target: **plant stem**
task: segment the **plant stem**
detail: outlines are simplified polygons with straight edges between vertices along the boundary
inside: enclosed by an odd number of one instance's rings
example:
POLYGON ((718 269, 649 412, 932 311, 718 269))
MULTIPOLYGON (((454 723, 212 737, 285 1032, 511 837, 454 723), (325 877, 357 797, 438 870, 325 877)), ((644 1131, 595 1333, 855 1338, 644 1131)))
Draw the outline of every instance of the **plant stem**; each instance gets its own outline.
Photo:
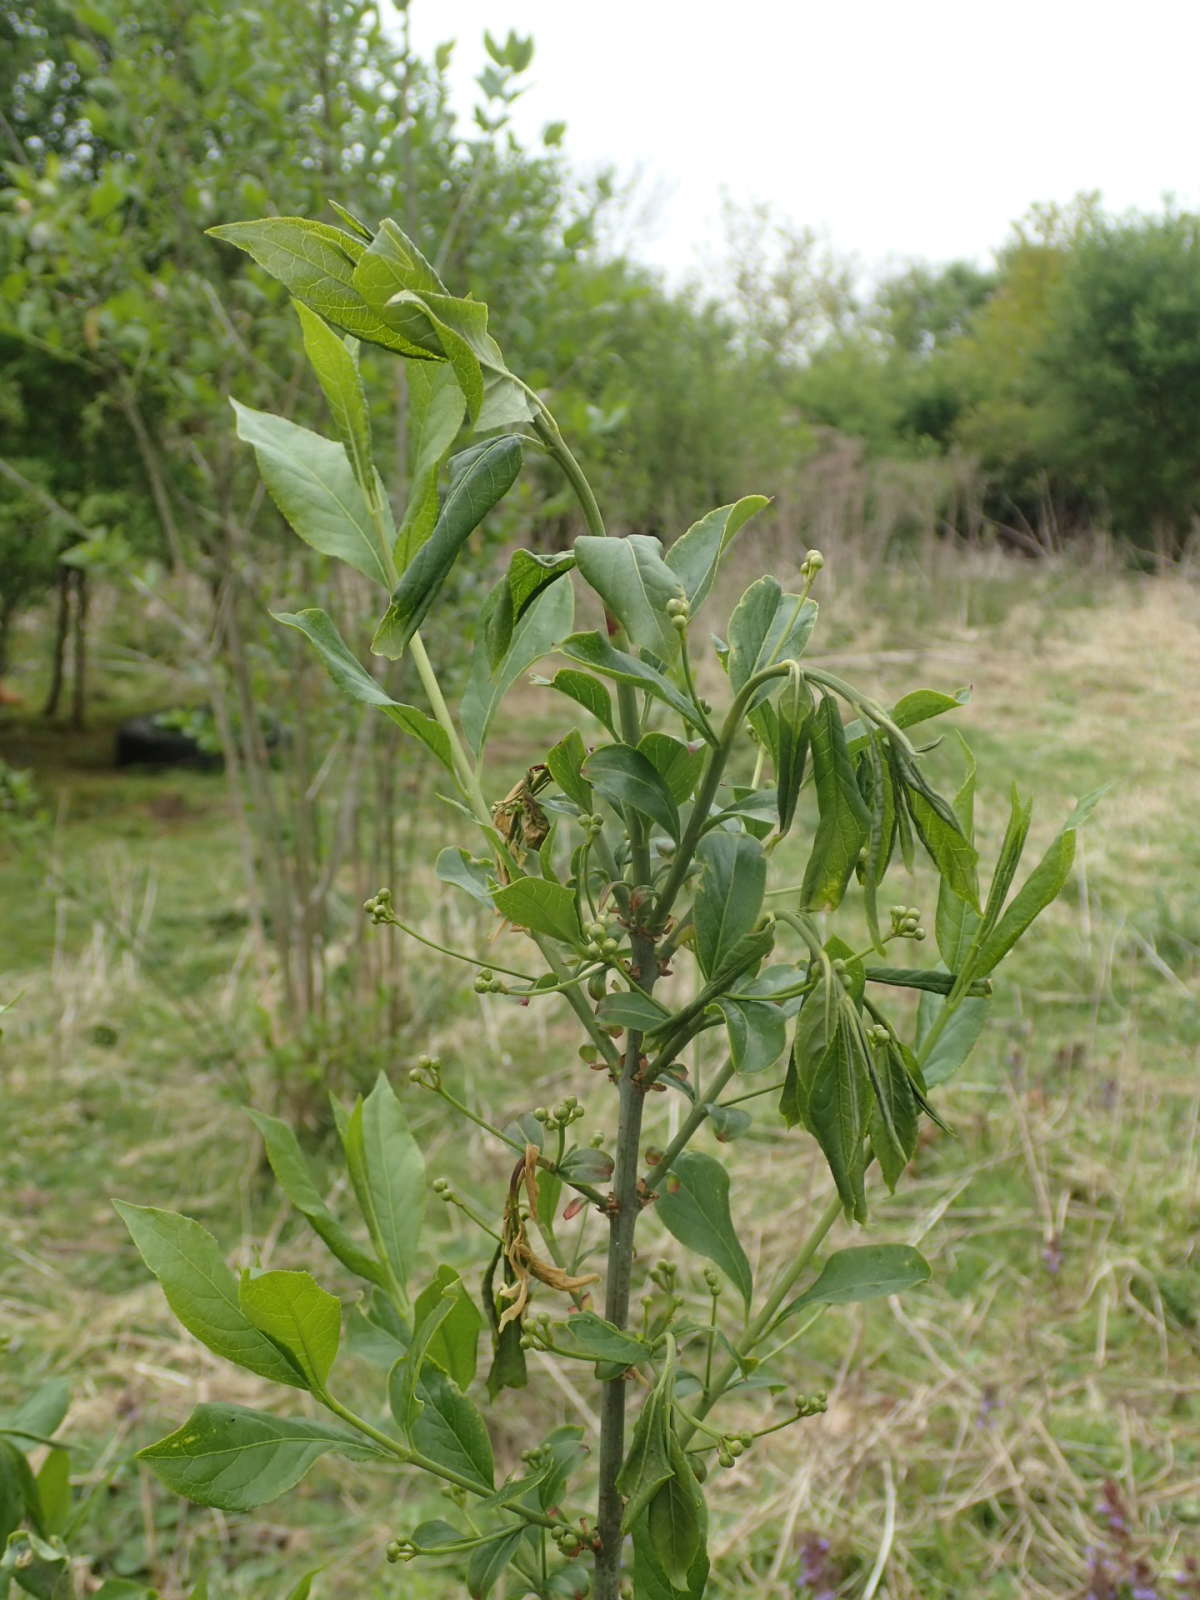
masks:
MULTIPOLYGON (((657 1162, 647 1170, 643 1180, 648 1188, 660 1181, 709 1115, 707 1103, 694 1106, 657 1162)), ((714 1100, 734 1073, 733 1062, 729 1061, 717 1073, 708 1089, 707 1100, 714 1100)))
MULTIPOLYGON (((486 1498, 494 1492, 467 1477, 443 1466, 417 1451, 410 1450, 338 1401, 332 1394, 324 1390, 314 1390, 314 1397, 332 1413, 369 1439, 402 1464, 413 1465, 477 1496, 486 1498)), ((554 1520, 519 1503, 506 1507, 527 1521, 545 1527, 555 1527, 554 1520)))
MULTIPOLYGON (((641 1034, 631 1031, 619 1091, 619 1114, 607 1270, 605 1319, 622 1330, 628 1325, 634 1237, 639 1212, 638 1163, 645 1090, 637 1078, 641 1053, 641 1034)), ((595 1558, 594 1600, 620 1600, 623 1501, 616 1484, 624 1455, 626 1393, 623 1376, 603 1384, 598 1468, 599 1486, 597 1531, 600 1545, 595 1558)))
MULTIPOLYGON (((763 1306, 735 1347, 738 1357, 748 1356, 767 1332, 790 1292, 808 1267, 842 1210, 841 1196, 834 1194, 812 1229, 799 1254, 780 1276, 763 1306)), ((740 1369, 737 1360, 731 1359, 719 1372, 711 1387, 701 1396, 697 1410, 700 1418, 705 1417, 737 1376, 740 1369)), ((680 1429, 680 1443, 686 1446, 693 1430, 686 1427, 680 1429)))
POLYGON ((607 536, 604 520, 593 491, 581 467, 567 445, 557 425, 543 405, 533 419, 533 427, 567 478, 583 513, 590 534, 599 537, 607 536))

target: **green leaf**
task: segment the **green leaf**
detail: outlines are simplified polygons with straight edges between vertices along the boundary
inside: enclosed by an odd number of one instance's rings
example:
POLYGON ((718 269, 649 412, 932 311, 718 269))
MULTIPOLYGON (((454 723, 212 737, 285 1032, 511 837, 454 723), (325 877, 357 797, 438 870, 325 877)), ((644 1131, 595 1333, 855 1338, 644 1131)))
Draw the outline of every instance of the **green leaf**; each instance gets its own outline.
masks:
POLYGON ((355 1435, 316 1420, 280 1418, 233 1405, 201 1404, 178 1431, 137 1453, 171 1490, 198 1503, 227 1511, 248 1511, 274 1500, 294 1486, 318 1457, 332 1450, 354 1460, 380 1459, 381 1452, 362 1443, 355 1435))
POLYGON ((41 1442, 51 1437, 61 1425, 67 1413, 70 1401, 70 1386, 64 1378, 51 1378, 43 1381, 15 1408, 0 1410, 0 1433, 7 1433, 17 1437, 23 1436, 34 1442, 41 1442))
POLYGON ((308 1273, 276 1270, 256 1275, 242 1274, 239 1292, 239 1305, 253 1324, 289 1354, 315 1391, 323 1389, 339 1348, 341 1328, 341 1307, 337 1298, 321 1288, 308 1273))
POLYGON ((684 589, 692 616, 696 615, 711 590, 721 561, 736 535, 751 517, 770 503, 767 497, 751 494, 732 504, 717 508, 694 524, 672 544, 664 560, 684 589))
POLYGON ((507 574, 496 587, 488 603, 484 630, 488 661, 494 667, 500 663, 509 647, 513 629, 530 606, 545 589, 567 574, 575 565, 574 555, 568 552, 538 553, 518 548, 511 556, 507 574))
POLYGON ((473 657, 471 677, 461 703, 460 714, 463 730, 472 753, 479 756, 483 748, 493 719, 504 696, 523 673, 554 650, 573 625, 574 593, 570 584, 559 584, 540 593, 526 609, 516 627, 503 660, 495 667, 489 662, 485 641, 477 639, 473 657))
POLYGON ((669 1582, 678 1589, 687 1589, 691 1567, 704 1547, 704 1505, 702 1493, 681 1446, 672 1437, 670 1452, 672 1475, 655 1493, 646 1510, 646 1527, 650 1545, 669 1582))
POLYGON ((977 852, 964 835, 952 809, 928 788, 915 786, 909 783, 905 791, 906 803, 915 828, 929 856, 952 891, 974 909, 978 909, 977 852))
POLYGON ((872 1106, 868 1129, 871 1147, 890 1192, 894 1192, 897 1182, 915 1153, 919 1127, 919 1109, 908 1069, 898 1047, 890 1046, 873 1059, 874 1071, 871 1081, 876 1103, 872 1106))
MULTIPOLYGON (((803 653, 819 613, 816 603, 798 595, 784 594, 776 578, 764 575, 744 593, 730 618, 728 634, 729 650, 727 665, 730 683, 735 692, 740 691, 754 674, 770 665, 796 658, 803 653)), ((782 679, 761 687, 754 701, 764 699, 782 684, 782 679)))
POLYGON ((897 1244, 878 1244, 835 1251, 827 1258, 816 1281, 779 1314, 782 1319, 805 1307, 818 1304, 843 1304, 896 1295, 928 1281, 932 1270, 920 1252, 910 1246, 897 1244))
POLYGON ((484 1600, 515 1556, 525 1536, 525 1524, 520 1523, 482 1544, 472 1553, 467 1570, 467 1588, 472 1600, 484 1600))
POLYGON ((67 1553, 60 1538, 47 1539, 28 1529, 21 1529, 11 1535, 6 1548, 0 1555, 0 1581, 7 1592, 10 1580, 14 1578, 20 1589, 39 1600, 74 1600, 75 1590, 67 1553))
POLYGON ((686 1247, 712 1260, 733 1283, 748 1307, 752 1291, 751 1267, 733 1225, 729 1204, 729 1176, 721 1162, 705 1154, 685 1150, 674 1162, 658 1201, 658 1212, 668 1231, 686 1247))
POLYGON ((512 924, 572 945, 582 943, 582 933, 573 892, 567 887, 542 878, 522 877, 491 892, 493 903, 504 918, 512 924))
POLYGON ((725 1019, 734 1069, 741 1074, 753 1074, 764 1070, 776 1062, 786 1046, 787 1032, 785 1017, 778 1007, 768 1002, 750 999, 733 999, 726 996, 717 1001, 725 1019))
POLYGON ((491 909, 492 905, 491 893, 493 885, 490 879, 488 867, 475 861, 463 847, 447 847, 438 854, 435 863, 435 872, 440 880, 460 887, 479 903, 491 909))
POLYGON ((447 1296, 451 1299, 450 1312, 439 1325, 428 1346, 427 1357, 451 1377, 460 1389, 466 1390, 473 1380, 476 1371, 478 1338, 483 1326, 483 1317, 454 1269, 441 1264, 430 1284, 418 1296, 414 1306, 414 1322, 419 1324, 429 1310, 447 1296))
POLYGON ((691 798, 705 763, 705 748, 702 744, 688 745, 661 732, 649 732, 640 739, 637 749, 657 770, 674 802, 679 805, 691 798))
MULTIPOLYGON (((1023 802, 1014 783, 1010 796, 1010 813, 991 880, 982 919, 986 932, 990 933, 998 922, 1022 856, 1032 818, 1032 802, 1023 802)), ((951 963, 942 952, 951 970, 955 970, 958 963, 951 963)), ((977 932, 980 919, 976 917, 975 924, 977 932)))
POLYGON ((210 235, 240 247, 292 294, 337 327, 357 337, 412 358, 431 360, 431 354, 396 334, 365 301, 354 285, 354 264, 364 255, 364 242, 329 225, 292 217, 279 217, 224 225, 207 230, 210 235))
POLYGON ((896 836, 897 795, 891 763, 882 752, 880 737, 873 737, 865 742, 865 754, 859 758, 860 789, 864 790, 869 820, 866 841, 856 868, 864 889, 864 904, 869 932, 875 949, 881 954, 885 951, 878 916, 878 891, 890 864, 896 836))
POLYGON ((752 930, 761 913, 766 881, 766 858, 760 843, 748 835, 714 830, 705 835, 695 853, 701 870, 693 907, 696 957, 706 978, 711 978, 729 958, 738 943, 752 930))
POLYGON ((602 684, 588 674, 569 669, 561 669, 550 682, 550 686, 571 699, 588 711, 615 739, 617 735, 611 697, 602 684))
POLYGON ((560 790, 585 813, 590 813, 592 805, 592 789, 582 775, 582 766, 588 754, 579 731, 574 728, 549 751, 546 758, 546 765, 560 790))
POLYGON ((867 1130, 867 1092, 865 1052, 858 1035, 845 1014, 844 1004, 840 1002, 832 1036, 815 1070, 808 1096, 807 1119, 824 1153, 847 1215, 862 1224, 866 1219, 864 1138, 867 1130))
POLYGON ((639 991, 618 991, 607 995, 596 1006, 596 1017, 606 1026, 618 1026, 646 1033, 652 1033, 671 1020, 671 1013, 657 1001, 639 991))
POLYGON ((833 910, 840 904, 869 828, 870 818, 856 782, 848 756, 842 723, 833 698, 823 694, 811 721, 811 746, 819 819, 801 890, 802 904, 812 910, 833 910))
POLYGON ((379 522, 359 483, 343 446, 281 417, 252 409, 231 399, 237 422, 237 436, 254 448, 262 480, 280 512, 301 539, 322 554, 337 558, 385 587, 390 583, 391 516, 381 484, 378 488, 379 522))
POLYGON ((777 747, 776 773, 779 832, 781 837, 790 830, 803 780, 809 742, 809 729, 814 710, 814 703, 811 689, 798 666, 792 666, 776 707, 777 747))
POLYGON ((659 825, 674 841, 679 842, 681 829, 678 809, 664 780, 651 762, 637 750, 621 743, 602 747, 593 752, 586 762, 586 777, 600 795, 622 813, 630 808, 659 825))
MULTIPOLYGON (((606 1183, 611 1179, 614 1169, 614 1159, 605 1151, 590 1147, 576 1147, 565 1154, 558 1166, 558 1170, 565 1179, 595 1184, 606 1183)), ((546 1184, 548 1175, 542 1174, 539 1178, 539 1197, 546 1184)))
POLYGON ((343 641, 331 619, 320 608, 309 608, 298 613, 271 613, 275 620, 304 634, 320 654, 333 680, 340 690, 354 700, 380 708, 397 725, 420 740, 449 771, 455 771, 447 734, 435 721, 414 707, 394 701, 361 665, 343 641))
MULTIPOLYGON (((422 1370, 417 1394, 422 1406, 411 1428, 413 1447, 439 1464, 490 1491, 494 1485, 495 1471, 491 1443, 486 1426, 478 1410, 457 1385, 439 1366, 427 1361, 422 1370)), ((442 1333, 447 1325, 444 1320, 437 1332, 442 1333)))
POLYGON ((248 1110, 248 1116, 260 1133, 275 1180, 296 1209, 343 1265, 368 1282, 384 1285, 387 1281, 378 1261, 357 1246, 325 1202, 314 1183, 296 1135, 286 1123, 259 1110, 248 1110))
POLYGON ((70 1456, 66 1449, 56 1448, 48 1451, 35 1479, 41 1527, 46 1536, 63 1535, 70 1519, 72 1504, 70 1477, 70 1456))
POLYGON ((633 1526, 633 1581, 636 1600, 703 1600, 712 1593, 709 1583, 709 1565, 706 1553, 702 1546, 687 1575, 687 1583, 681 1588, 672 1583, 657 1558, 651 1542, 646 1518, 642 1516, 633 1526))
MULTIPOLYGON (((651 666, 626 652, 615 649, 599 632, 572 634, 561 642, 559 649, 563 655, 616 681, 628 683, 671 706, 692 726, 698 729, 703 728, 703 713, 667 678, 651 666)), ((556 687, 563 675, 560 671, 555 680, 556 687)))
POLYGON ((367 249, 357 252, 355 283, 364 300, 373 305, 384 306, 395 294, 405 291, 446 295, 446 287, 437 272, 417 247, 391 218, 385 218, 380 224, 367 249))
POLYGON ((406 1285, 417 1257, 425 1205, 425 1168, 420 1149, 407 1127, 406 1114, 382 1071, 366 1100, 357 1100, 344 1128, 343 1139, 352 1185, 368 1231, 382 1261, 389 1266, 401 1290, 406 1285))
POLYGON ((39 1526, 41 1512, 36 1483, 26 1457, 7 1438, 0 1438, 0 1548, 28 1515, 39 1526))
POLYGON ((638 1416, 626 1456, 617 1478, 617 1489, 626 1498, 625 1526, 633 1524, 662 1484, 670 1478, 673 1469, 670 1457, 676 1363, 676 1350, 674 1338, 667 1333, 665 1351, 657 1380, 638 1416))
POLYGON ((510 489, 520 470, 522 455, 520 441, 510 435, 490 442, 452 486, 442 506, 433 530, 403 573, 371 647, 375 653, 398 660, 429 611, 473 531, 510 489))
POLYGON ((305 1574, 293 1588, 288 1593, 287 1600, 309 1600, 313 1582, 323 1569, 316 1568, 305 1574))
POLYGON ((369 504, 374 504, 379 487, 373 463, 369 410, 355 352, 300 300, 292 302, 300 322, 305 351, 325 397, 338 436, 346 452, 355 477, 369 504))
MULTIPOLYGON (((944 877, 940 883, 935 915, 935 938, 939 952, 949 972, 957 972, 976 935, 981 920, 978 912, 954 893, 944 877)), ((975 762, 964 741, 963 746, 969 764, 967 774, 954 800, 954 810, 965 837, 974 844, 974 830, 975 762)), ((1006 836, 1007 846, 1019 808, 1019 801, 1014 787, 1012 798, 1013 808, 1006 836)), ((989 893, 989 905, 996 886, 996 879, 993 875, 992 889, 989 893)), ((1000 901, 1007 892, 1007 883, 1000 895, 1000 901)))
POLYGON ((551 1338, 557 1353, 579 1359, 612 1363, 627 1368, 646 1362, 651 1356, 650 1346, 644 1341, 624 1332, 593 1312, 581 1311, 564 1321, 551 1324, 551 1338))
POLYGON ((404 1435, 409 1437, 423 1409, 424 1401, 419 1389, 423 1373, 427 1365, 428 1347, 453 1308, 453 1295, 437 1295, 426 1307, 422 1315, 416 1319, 411 1340, 406 1351, 395 1363, 389 1375, 388 1396, 392 1416, 404 1435))
MULTIPOLYGON (((949 711, 960 709, 970 698, 970 690, 963 688, 953 696, 930 690, 918 690, 906 695, 896 702, 889 713, 890 720, 903 730, 949 711)), ((857 720, 846 727, 846 734, 851 754, 857 754, 869 737, 874 737, 876 732, 874 725, 868 726, 857 720)))
POLYGON ((585 582, 599 595, 608 611, 621 623, 632 643, 670 662, 679 654, 679 638, 666 611, 667 601, 683 598, 683 585, 662 557, 662 547, 659 539, 643 535, 631 535, 621 538, 584 535, 576 539, 574 545, 577 567, 585 582))
POLYGON ((1076 832, 1068 827, 1055 838, 1038 864, 1000 916, 971 962, 971 976, 975 978, 987 976, 1013 947, 1041 912, 1056 899, 1069 880, 1075 854, 1076 832))
POLYGON ((173 1313, 188 1332, 216 1354, 273 1381, 300 1388, 308 1386, 300 1370, 245 1314, 238 1303, 237 1281, 223 1259, 213 1236, 196 1221, 175 1213, 116 1201, 115 1205, 146 1264, 160 1284, 173 1313))
POLYGON ((395 541, 394 554, 397 570, 403 573, 432 532, 438 516, 438 479, 443 466, 461 428, 467 403, 451 368, 441 363, 412 362, 404 369, 408 393, 407 439, 408 449, 408 501, 395 541))
POLYGON ((779 1108, 786 1126, 791 1127, 801 1124, 812 1131, 809 1113, 809 1103, 812 1085, 818 1069, 833 1036, 837 1014, 835 999, 822 969, 815 987, 805 999, 797 1021, 787 1074, 779 1108))
POLYGON ((991 1000, 980 997, 965 997, 957 1001, 954 1013, 928 1051, 924 1043, 946 1002, 943 996, 932 993, 922 993, 918 1011, 917 1056, 926 1087, 933 1088, 949 1080, 966 1061, 982 1033, 991 1007, 991 1000))

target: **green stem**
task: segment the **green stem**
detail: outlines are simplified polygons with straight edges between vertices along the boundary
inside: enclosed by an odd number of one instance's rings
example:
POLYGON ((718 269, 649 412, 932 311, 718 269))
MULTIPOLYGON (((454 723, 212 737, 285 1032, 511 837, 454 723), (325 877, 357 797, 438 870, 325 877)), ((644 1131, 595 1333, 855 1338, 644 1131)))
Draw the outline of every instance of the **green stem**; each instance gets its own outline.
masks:
MULTIPOLYGON (((390 910, 382 920, 399 929, 409 937, 438 952, 464 964, 475 966, 483 970, 498 972, 518 979, 533 986, 538 982, 534 976, 505 966, 492 960, 486 960, 451 949, 429 938, 403 922, 390 910)), ((539 990, 535 988, 530 992, 545 993, 557 992, 549 989, 539 990)))
MULTIPOLYGON (((777 1314, 795 1285, 805 1272, 842 1210, 842 1200, 835 1193, 816 1222, 799 1254, 778 1278, 767 1300, 735 1347, 738 1357, 748 1356, 769 1330, 777 1314)), ((732 1359, 720 1371, 712 1386, 700 1398, 699 1413, 702 1418, 707 1415, 740 1372, 739 1361, 732 1359)), ((692 1434, 687 1428, 680 1430, 680 1443, 685 1446, 692 1434)))
POLYGON ((464 795, 475 814, 476 820, 489 836, 495 835, 491 815, 472 764, 464 747, 419 632, 412 637, 408 648, 436 720, 447 736, 457 779, 464 795))
MULTIPOLYGON (((316 1389, 313 1396, 333 1414, 369 1439, 402 1464, 411 1465, 482 1498, 488 1498, 494 1491, 469 1478, 443 1466, 420 1452, 408 1449, 344 1405, 326 1390, 316 1389)), ((548 1517, 520 1503, 513 1503, 507 1508, 529 1522, 540 1526, 553 1528, 556 1524, 548 1517)))
POLYGON ((717 744, 711 747, 689 821, 656 907, 655 928, 661 931, 689 871, 696 847, 707 827, 709 816, 733 743, 737 736, 748 704, 761 684, 787 672, 786 666, 775 666, 753 675, 737 694, 725 718, 717 744))
MULTIPOLYGON (((701 1104, 693 1107, 657 1162, 647 1168, 643 1181, 647 1188, 656 1187, 694 1135, 709 1115, 707 1104, 701 1104)), ((729 1061, 717 1073, 708 1089, 707 1100, 713 1101, 734 1073, 733 1062, 729 1061)))
POLYGON ((604 538, 607 532, 601 511, 592 489, 581 467, 566 443, 556 423, 543 403, 539 401, 539 410, 533 421, 533 427, 567 478, 583 512, 590 535, 604 538))

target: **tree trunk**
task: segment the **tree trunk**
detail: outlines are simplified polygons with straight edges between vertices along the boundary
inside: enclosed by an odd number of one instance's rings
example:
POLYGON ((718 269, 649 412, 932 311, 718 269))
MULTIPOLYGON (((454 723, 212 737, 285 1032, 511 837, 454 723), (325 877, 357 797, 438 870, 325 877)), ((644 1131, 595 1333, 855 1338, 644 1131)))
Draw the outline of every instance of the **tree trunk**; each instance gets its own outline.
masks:
POLYGON ((87 574, 81 567, 74 571, 75 602, 73 624, 73 659, 71 724, 74 731, 82 731, 85 723, 87 658, 87 624, 89 605, 87 574))
POLYGON ((65 675, 65 662, 70 620, 70 568, 59 565, 56 580, 57 602, 51 683, 43 709, 43 715, 50 719, 58 714, 65 675))

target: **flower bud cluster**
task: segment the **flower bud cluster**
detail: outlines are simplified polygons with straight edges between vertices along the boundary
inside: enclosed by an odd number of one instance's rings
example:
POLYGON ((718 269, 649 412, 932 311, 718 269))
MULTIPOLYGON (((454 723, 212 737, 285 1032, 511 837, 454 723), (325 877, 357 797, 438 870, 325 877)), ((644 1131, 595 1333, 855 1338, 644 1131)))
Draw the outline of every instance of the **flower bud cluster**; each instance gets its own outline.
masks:
POLYGON ((586 1115, 586 1111, 576 1097, 569 1096, 552 1107, 538 1106, 532 1112, 533 1119, 548 1129, 565 1128, 586 1115))
POLYGON ((921 941, 927 937, 925 928, 921 925, 919 908, 893 905, 890 909, 893 936, 921 941))
POLYGON ((393 919, 392 894, 390 888, 384 887, 364 902, 363 909, 373 923, 378 924, 388 923, 393 919))
POLYGON ((719 1443, 716 1452, 719 1465, 724 1468, 731 1468, 736 1461, 754 1441, 754 1435, 750 1433, 741 1433, 724 1436, 719 1443))
POLYGON ((690 619, 690 608, 688 600, 681 595, 667 601, 665 609, 672 626, 677 632, 682 633, 686 632, 690 619))
POLYGON ((415 1065, 408 1071, 408 1078, 411 1083, 436 1088, 440 1080, 440 1062, 437 1057, 423 1053, 417 1057, 415 1065))
POLYGON ((620 952, 623 943, 616 934, 619 924, 595 920, 583 924, 583 931, 587 941, 584 947, 584 954, 590 959, 595 960, 612 961, 620 952))
POLYGON ((805 559, 800 568, 801 575, 804 579, 812 581, 825 565, 825 559, 821 551, 817 549, 809 549, 806 554, 805 559))
POLYGON ((809 1395, 796 1394, 793 1398, 797 1416, 804 1418, 824 1413, 828 1407, 828 1397, 826 1392, 817 1392, 809 1395))
POLYGON ((475 977, 473 987, 476 994, 506 994, 510 992, 507 984, 499 978, 489 969, 482 969, 475 977))

